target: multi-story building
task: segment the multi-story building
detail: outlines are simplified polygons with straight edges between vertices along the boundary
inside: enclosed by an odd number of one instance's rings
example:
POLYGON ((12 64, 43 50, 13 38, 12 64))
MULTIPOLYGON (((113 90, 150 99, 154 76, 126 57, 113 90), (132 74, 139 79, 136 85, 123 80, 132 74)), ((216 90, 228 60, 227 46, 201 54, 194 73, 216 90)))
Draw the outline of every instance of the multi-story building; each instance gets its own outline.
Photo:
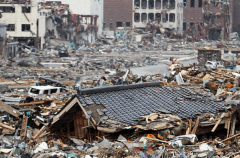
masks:
POLYGON ((132 0, 124 0, 118 1, 108 0, 104 0, 104 23, 103 25, 105 30, 110 30, 110 31, 114 30, 118 27, 131 27, 132 25, 132 0))
POLYGON ((182 33, 183 13, 183 0, 134 0, 132 1, 133 5, 133 20, 132 24, 133 28, 145 28, 148 22, 157 21, 158 21, 158 27, 167 29, 171 30, 175 30, 175 32, 180 33, 182 33))
MULTIPOLYGON (((233 31, 232 30, 233 10, 233 4, 234 0, 218 1, 193 0, 184 0, 183 5, 184 5, 183 14, 183 30, 185 31, 192 26, 197 23, 198 23, 204 28, 207 40, 208 39, 213 39, 215 40, 220 38, 225 39, 226 39, 228 34, 233 31)), ((196 35, 199 30, 195 29, 191 29, 190 32, 191 30, 192 35, 196 35)))
POLYGON ((2 2, 0 4, 0 9, 2 12, 2 18, 0 19, 0 23, 3 23, 8 24, 7 29, 7 37, 9 37, 13 38, 17 41, 22 42, 27 42, 31 41, 29 45, 34 45, 36 46, 37 28, 38 4, 37 1, 25 0, 20 0, 18 1, 12 1, 12 3, 2 2))

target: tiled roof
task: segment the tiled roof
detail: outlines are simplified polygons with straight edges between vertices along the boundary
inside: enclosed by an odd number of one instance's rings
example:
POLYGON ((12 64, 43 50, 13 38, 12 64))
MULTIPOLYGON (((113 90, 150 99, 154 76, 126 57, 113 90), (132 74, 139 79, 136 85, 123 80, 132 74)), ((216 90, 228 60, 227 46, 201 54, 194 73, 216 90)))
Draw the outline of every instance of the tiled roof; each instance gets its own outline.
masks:
POLYGON ((183 87, 179 88, 161 87, 159 82, 157 83, 141 84, 125 86, 115 86, 99 88, 95 89, 81 90, 78 96, 79 100, 84 107, 92 106, 95 104, 101 104, 107 109, 104 113, 108 116, 109 119, 123 123, 131 125, 137 124, 137 120, 141 116, 147 115, 152 113, 159 112, 159 110, 163 110, 168 111, 177 116, 183 119, 188 118, 195 118, 198 114, 203 113, 216 113, 216 111, 224 108, 224 104, 216 102, 213 97, 209 99, 210 93, 201 94, 196 92, 194 92, 189 89, 183 87))

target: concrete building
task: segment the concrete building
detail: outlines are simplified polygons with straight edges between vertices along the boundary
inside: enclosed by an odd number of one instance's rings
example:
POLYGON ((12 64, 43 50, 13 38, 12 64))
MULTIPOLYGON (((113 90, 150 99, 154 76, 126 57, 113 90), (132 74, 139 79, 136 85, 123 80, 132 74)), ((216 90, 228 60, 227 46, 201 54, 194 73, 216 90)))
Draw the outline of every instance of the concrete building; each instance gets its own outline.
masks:
POLYGON ((133 5, 133 19, 132 23, 133 28, 144 28, 146 27, 148 22, 151 22, 156 21, 156 23, 152 25, 158 25, 158 27, 163 28, 164 28, 170 31, 175 30, 176 33, 182 33, 183 13, 183 0, 134 0, 132 1, 133 5))
MULTIPOLYGON (((205 30, 205 32, 207 39, 211 39, 215 40, 225 36, 224 39, 226 39, 227 34, 228 34, 232 32, 233 8, 233 2, 237 3, 239 3, 234 0, 226 0, 229 2, 227 3, 219 1, 214 1, 194 0, 184 0, 183 5, 184 6, 183 13, 183 30, 185 31, 196 23, 200 23, 200 24, 205 30)), ((196 35, 199 30, 193 29, 191 29, 192 33, 192 35, 196 35)))
MULTIPOLYGON (((86 15, 97 15, 98 17, 97 22, 98 30, 97 34, 100 35, 102 35, 103 21, 103 10, 104 0, 52 0, 52 1, 61 2, 63 4, 69 4, 70 9, 71 13, 71 14, 86 15)), ((48 1, 46 0, 46 2, 52 2, 50 1, 48 1)))
POLYGON ((7 37, 9 37, 13 38, 17 41, 26 43, 30 41, 31 45, 35 45, 36 46, 37 28, 37 18, 38 14, 37 7, 37 1, 34 1, 26 0, 24 1, 14 1, 10 4, 11 3, 0 3, 0 10, 4 11, 3 12, 2 15, 3 15, 1 19, 0 18, 0 23, 3 23, 8 24, 7 31, 7 37))

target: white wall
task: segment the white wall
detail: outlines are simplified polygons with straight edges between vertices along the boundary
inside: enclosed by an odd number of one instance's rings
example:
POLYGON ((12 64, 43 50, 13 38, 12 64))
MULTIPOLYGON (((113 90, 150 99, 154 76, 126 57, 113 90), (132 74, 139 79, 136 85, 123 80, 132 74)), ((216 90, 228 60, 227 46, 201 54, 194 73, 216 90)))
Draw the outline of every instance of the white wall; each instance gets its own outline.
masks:
MULTIPOLYGON (((22 12, 22 6, 26 6, 23 4, 14 4, 15 9, 15 13, 2 13, 3 17, 0 19, 0 23, 13 24, 15 24, 15 31, 7 31, 7 37, 11 36, 12 37, 36 37, 37 33, 37 19, 38 15, 37 8, 37 2, 33 0, 31 5, 29 5, 31 8, 31 13, 25 13, 27 17, 26 19, 25 15, 22 12), (22 31, 22 24, 30 24, 30 28, 34 35, 29 31, 22 31), (27 19, 28 17, 29 21, 27 19)), ((0 4, 0 6, 12 6, 12 4, 0 4)))

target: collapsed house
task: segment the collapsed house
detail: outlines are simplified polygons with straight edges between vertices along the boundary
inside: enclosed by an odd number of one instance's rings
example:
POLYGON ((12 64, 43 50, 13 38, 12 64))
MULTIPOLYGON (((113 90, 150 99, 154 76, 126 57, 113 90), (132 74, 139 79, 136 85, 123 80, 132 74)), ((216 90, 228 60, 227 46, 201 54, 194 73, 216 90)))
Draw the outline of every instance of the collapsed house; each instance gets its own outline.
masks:
MULTIPOLYGON (((124 86, 114 86, 97 88, 91 89, 79 90, 78 94, 72 97, 58 113, 53 117, 48 129, 50 131, 62 137, 82 138, 86 138, 92 141, 96 139, 96 136, 101 136, 105 133, 114 133, 126 130, 138 129, 145 131, 159 131, 164 133, 165 129, 174 135, 178 135, 187 130, 182 123, 183 120, 205 118, 205 122, 200 121, 199 125, 195 130, 194 134, 203 134, 209 132, 212 127, 215 123, 210 121, 207 124, 208 116, 214 117, 218 110, 224 110, 225 105, 210 97, 212 93, 206 93, 202 94, 198 92, 182 87, 177 88, 163 87, 161 82, 154 82, 152 83, 147 83, 124 86)), ((219 126, 218 129, 223 127, 219 126)))
POLYGON ((65 40, 80 44, 91 43, 95 43, 96 41, 98 28, 97 24, 97 20, 98 16, 92 15, 83 15, 71 14, 68 4, 54 3, 50 2, 52 3, 40 3, 39 12, 39 22, 41 25, 39 28, 39 34, 41 38, 41 48, 51 45, 55 45, 52 43, 58 43, 54 46, 57 46, 64 42, 65 40), (46 27, 41 27, 44 26, 46 27), (58 40, 59 42, 56 41, 58 40))

